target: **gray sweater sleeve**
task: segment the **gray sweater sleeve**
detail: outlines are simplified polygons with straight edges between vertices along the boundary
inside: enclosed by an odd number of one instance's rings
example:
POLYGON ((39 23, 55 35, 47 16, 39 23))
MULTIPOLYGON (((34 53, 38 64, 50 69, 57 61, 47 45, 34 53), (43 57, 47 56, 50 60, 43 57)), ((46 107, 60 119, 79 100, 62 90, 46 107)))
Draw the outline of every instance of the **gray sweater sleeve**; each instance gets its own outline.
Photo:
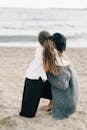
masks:
POLYGON ((77 76, 75 74, 74 70, 71 69, 73 68, 69 67, 69 72, 70 70, 71 75, 70 79, 69 84, 71 88, 78 87, 78 83, 77 76))
POLYGON ((70 75, 67 75, 63 72, 55 76, 49 73, 47 73, 47 78, 48 80, 51 84, 51 86, 55 87, 62 90, 66 90, 67 89, 69 85, 70 75))
POLYGON ((71 73, 71 79, 70 77, 69 85, 72 90, 72 94, 74 94, 73 97, 74 97, 74 101, 77 102, 78 102, 79 98, 78 100, 79 96, 79 86, 77 76, 74 72, 73 70, 72 72, 72 68, 69 68, 69 70, 71 73))

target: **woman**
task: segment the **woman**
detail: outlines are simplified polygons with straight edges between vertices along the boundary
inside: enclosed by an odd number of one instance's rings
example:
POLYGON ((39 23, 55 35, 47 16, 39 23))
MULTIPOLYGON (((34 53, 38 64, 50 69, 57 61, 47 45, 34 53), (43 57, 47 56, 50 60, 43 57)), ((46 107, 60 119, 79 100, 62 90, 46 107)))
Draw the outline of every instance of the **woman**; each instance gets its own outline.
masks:
POLYGON ((46 82, 47 78, 45 70, 44 72, 42 56, 43 52, 43 47, 46 41, 48 41, 49 36, 50 38, 50 33, 46 31, 43 31, 39 33, 38 40, 40 44, 38 44, 36 51, 35 57, 33 61, 30 64, 26 72, 26 74, 24 88, 22 102, 21 110, 20 115, 23 116, 28 117, 30 118, 35 117, 39 102, 41 97, 49 99, 52 99, 51 91, 50 87, 50 83, 47 81, 46 82))
MULTIPOLYGON (((44 45, 43 56, 43 60, 44 68, 47 73, 47 78, 51 85, 52 97, 52 101, 53 105, 52 110, 53 117, 56 119, 62 119, 67 117, 71 114, 75 112, 78 100, 78 85, 76 77, 73 72, 72 68, 69 62, 65 56, 64 57, 64 52, 66 48, 66 39, 62 34, 56 33, 55 33, 52 38, 53 40, 53 45, 55 42, 54 49, 51 46, 49 50, 48 51, 49 43, 45 44, 44 45)), ((51 43, 52 45, 52 42, 51 43)))

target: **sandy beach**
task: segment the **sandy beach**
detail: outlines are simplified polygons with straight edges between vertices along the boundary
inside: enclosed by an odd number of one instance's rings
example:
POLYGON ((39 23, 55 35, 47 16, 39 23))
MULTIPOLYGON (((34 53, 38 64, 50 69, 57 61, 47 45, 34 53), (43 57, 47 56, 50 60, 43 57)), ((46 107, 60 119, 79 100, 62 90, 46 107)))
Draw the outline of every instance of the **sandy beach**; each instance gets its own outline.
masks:
POLYGON ((29 64, 32 60, 34 57, 35 49, 33 48, 18 48, 0 47, 0 130, 46 130, 86 130, 87 128, 87 87, 87 48, 68 48, 67 50, 67 54, 72 61, 74 65, 78 75, 80 91, 80 99, 76 112, 67 119, 63 120, 57 120, 57 121, 52 117, 51 112, 44 112, 40 110, 40 108, 43 104, 47 104, 48 100, 41 99, 41 101, 38 110, 38 116, 32 119, 22 117, 17 114, 20 112, 20 111, 22 96, 24 84, 25 72, 29 64))

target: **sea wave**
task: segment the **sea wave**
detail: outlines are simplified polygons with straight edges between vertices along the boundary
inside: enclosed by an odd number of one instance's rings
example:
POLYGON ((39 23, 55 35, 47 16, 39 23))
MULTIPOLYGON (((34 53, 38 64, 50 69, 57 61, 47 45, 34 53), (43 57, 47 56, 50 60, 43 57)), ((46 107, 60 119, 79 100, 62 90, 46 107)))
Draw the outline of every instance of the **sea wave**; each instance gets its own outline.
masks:
MULTIPOLYGON (((0 35, 0 42, 24 42, 37 41, 38 39, 39 38, 35 35, 0 35)), ((82 39, 86 39, 87 41, 87 33, 76 33, 67 35, 66 34, 66 38, 70 40, 75 40, 82 39)))
POLYGON ((80 33, 75 33, 71 35, 68 35, 66 36, 68 40, 69 39, 73 40, 80 39, 87 39, 87 33, 82 33, 84 32, 80 33))
POLYGON ((61 9, 26 9, 20 8, 22 9, 12 8, 0 8, 0 45, 3 44, 5 45, 6 43, 10 45, 14 43, 22 45, 23 45, 24 42, 27 46, 28 43, 36 44, 34 43, 38 41, 38 33, 41 31, 46 30, 52 34, 56 32, 59 32, 65 35, 67 39, 67 43, 69 40, 69 44, 79 43, 81 40, 81 43, 87 43, 87 22, 86 13, 87 15, 87 10, 83 10, 61 9))
POLYGON ((37 37, 32 35, 10 35, 12 36, 8 35, 0 35, 0 42, 24 42, 33 41, 37 41, 37 37))

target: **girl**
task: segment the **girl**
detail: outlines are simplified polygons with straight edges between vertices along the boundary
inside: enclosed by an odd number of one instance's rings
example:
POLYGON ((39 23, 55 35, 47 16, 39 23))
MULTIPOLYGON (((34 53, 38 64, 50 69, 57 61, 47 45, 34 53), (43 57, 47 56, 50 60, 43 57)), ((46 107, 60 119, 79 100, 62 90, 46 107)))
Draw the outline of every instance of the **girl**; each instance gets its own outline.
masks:
MULTIPOLYGON (((45 44, 44 43, 43 56, 43 60, 44 68, 47 73, 47 78, 51 85, 52 97, 52 101, 53 105, 52 110, 53 117, 56 119, 62 119, 67 117, 71 114, 75 112, 77 104, 78 98, 78 85, 76 77, 73 72, 72 68, 67 58, 65 58, 64 53, 64 52, 66 48, 66 39, 62 34, 56 33, 55 33, 52 38, 53 39, 53 45, 55 42, 54 48, 52 48, 53 46, 50 47, 50 49, 48 49, 49 45, 49 43, 45 44)), ((52 42, 50 43, 51 45, 52 43, 52 42)))
POLYGON ((47 31, 43 31, 39 33, 38 39, 40 44, 38 44, 36 51, 35 57, 33 61, 30 64, 26 72, 26 76, 25 80, 24 89, 22 101, 22 103, 20 115, 23 116, 28 117, 30 118, 35 116, 38 106, 39 102, 41 97, 49 99, 52 99, 51 91, 50 87, 50 83, 47 81, 47 77, 43 67, 43 62, 42 57, 43 51, 43 47, 46 41, 48 41, 49 37, 50 37, 50 33, 46 32, 47 31), (44 82, 45 80, 46 82, 44 82))

